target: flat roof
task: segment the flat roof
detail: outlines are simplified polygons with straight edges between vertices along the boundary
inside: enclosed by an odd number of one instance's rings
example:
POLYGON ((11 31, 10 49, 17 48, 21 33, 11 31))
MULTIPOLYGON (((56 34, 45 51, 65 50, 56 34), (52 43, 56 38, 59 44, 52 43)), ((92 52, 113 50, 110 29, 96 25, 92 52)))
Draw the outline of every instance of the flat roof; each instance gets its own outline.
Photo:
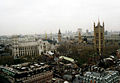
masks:
POLYGON ((74 62, 74 59, 68 57, 62 56, 58 57, 61 59, 62 58, 71 62, 74 62))

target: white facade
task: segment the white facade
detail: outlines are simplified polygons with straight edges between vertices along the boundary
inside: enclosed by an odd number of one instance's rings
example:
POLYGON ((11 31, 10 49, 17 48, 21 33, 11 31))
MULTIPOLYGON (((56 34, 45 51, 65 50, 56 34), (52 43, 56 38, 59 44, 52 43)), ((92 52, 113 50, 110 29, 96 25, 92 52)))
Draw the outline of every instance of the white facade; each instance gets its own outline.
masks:
POLYGON ((22 41, 23 42, 19 41, 18 37, 13 37, 12 42, 13 40, 12 49, 12 53, 15 58, 19 58, 18 57, 26 55, 27 56, 34 56, 41 55, 41 54, 46 52, 47 51, 54 49, 56 47, 52 44, 51 44, 47 41, 40 40, 34 41, 24 41, 26 42, 22 41))

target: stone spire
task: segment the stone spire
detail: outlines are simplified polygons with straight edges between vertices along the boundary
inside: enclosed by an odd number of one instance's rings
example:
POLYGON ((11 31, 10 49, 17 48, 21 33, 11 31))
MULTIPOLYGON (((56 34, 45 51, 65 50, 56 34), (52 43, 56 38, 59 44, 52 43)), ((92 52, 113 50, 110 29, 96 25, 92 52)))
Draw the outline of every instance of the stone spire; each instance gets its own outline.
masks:
POLYGON ((98 17, 98 26, 100 26, 100 21, 98 17))
POLYGON ((61 34, 60 28, 58 34, 61 34))
POLYGON ((80 30, 78 36, 79 43, 83 42, 82 41, 80 30))
POLYGON ((59 28, 58 35, 58 42, 61 42, 61 32, 59 28))
POLYGON ((104 26, 104 21, 103 23, 103 28, 104 26))

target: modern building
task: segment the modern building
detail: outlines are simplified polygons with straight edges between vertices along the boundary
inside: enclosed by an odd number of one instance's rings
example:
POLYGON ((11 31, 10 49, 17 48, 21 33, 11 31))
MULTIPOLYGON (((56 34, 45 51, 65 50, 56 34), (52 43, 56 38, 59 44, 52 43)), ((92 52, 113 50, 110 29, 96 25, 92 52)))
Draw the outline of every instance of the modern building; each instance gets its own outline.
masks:
POLYGON ((101 27, 99 20, 97 26, 96 26, 94 22, 94 46, 95 50, 99 53, 100 56, 102 54, 104 47, 104 21, 102 26, 101 27))
POLYGON ((0 44, 10 44, 11 42, 10 36, 0 36, 0 44))
POLYGON ((102 73, 96 72, 86 72, 83 77, 83 83, 119 83, 119 72, 117 71, 106 71, 102 73))
POLYGON ((53 72, 49 66, 50 65, 47 65, 43 63, 22 63, 24 64, 12 65, 10 66, 12 67, 0 66, 0 73, 6 77, 11 83, 52 83, 53 73, 53 72))
POLYGON ((105 41, 106 45, 120 45, 120 32, 112 32, 106 35, 105 36, 105 41))

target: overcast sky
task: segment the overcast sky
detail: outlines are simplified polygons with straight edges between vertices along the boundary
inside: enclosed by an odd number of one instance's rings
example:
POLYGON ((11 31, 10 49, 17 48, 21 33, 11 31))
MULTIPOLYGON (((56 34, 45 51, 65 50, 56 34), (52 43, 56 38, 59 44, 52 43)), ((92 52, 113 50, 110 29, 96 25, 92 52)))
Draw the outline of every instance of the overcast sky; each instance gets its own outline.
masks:
POLYGON ((98 17, 100 20, 102 25, 103 20, 105 23, 105 30, 114 31, 120 31, 120 0, 0 0, 0 35, 4 35, 9 34, 7 35, 18 34, 33 34, 46 33, 44 32, 50 33, 54 33, 58 32, 59 27, 61 30, 61 32, 65 32, 67 30, 72 31, 76 31, 78 27, 79 28, 82 28, 83 31, 87 30, 85 29, 93 30, 93 22, 98 22, 98 17))

